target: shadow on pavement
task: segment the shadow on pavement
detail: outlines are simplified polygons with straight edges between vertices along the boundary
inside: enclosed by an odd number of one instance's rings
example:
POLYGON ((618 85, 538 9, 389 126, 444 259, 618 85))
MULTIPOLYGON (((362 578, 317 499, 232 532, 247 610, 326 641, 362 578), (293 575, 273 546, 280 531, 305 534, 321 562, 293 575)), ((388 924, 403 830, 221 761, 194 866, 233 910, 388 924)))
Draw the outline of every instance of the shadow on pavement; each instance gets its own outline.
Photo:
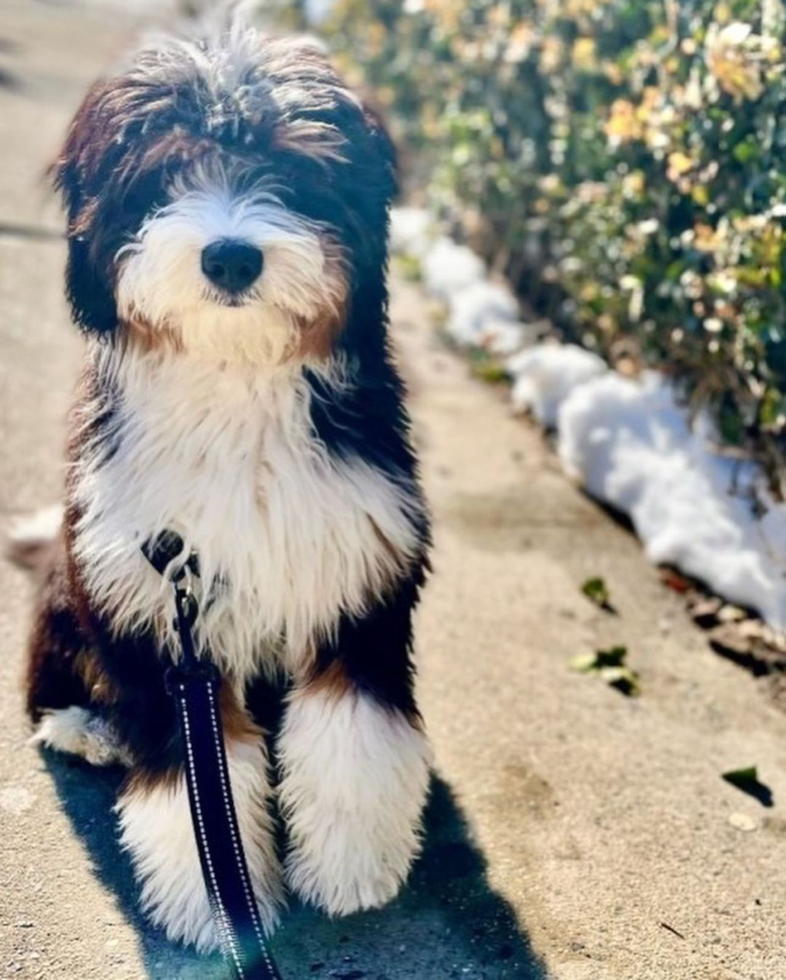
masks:
MULTIPOLYGON (((447 783, 434 776, 426 817, 425 850, 400 898, 384 909, 333 921, 294 902, 271 944, 285 980, 323 980, 545 980, 546 975, 507 902, 489 888, 484 857, 471 841, 467 825, 447 783)), ((219 957, 205 957, 171 944, 145 923, 137 906, 137 889, 128 859, 117 844, 112 808, 123 773, 96 769, 46 750, 41 753, 53 778, 63 806, 92 861, 96 876, 116 894, 120 909, 138 931, 141 956, 150 980, 223 980, 227 975, 219 957)))

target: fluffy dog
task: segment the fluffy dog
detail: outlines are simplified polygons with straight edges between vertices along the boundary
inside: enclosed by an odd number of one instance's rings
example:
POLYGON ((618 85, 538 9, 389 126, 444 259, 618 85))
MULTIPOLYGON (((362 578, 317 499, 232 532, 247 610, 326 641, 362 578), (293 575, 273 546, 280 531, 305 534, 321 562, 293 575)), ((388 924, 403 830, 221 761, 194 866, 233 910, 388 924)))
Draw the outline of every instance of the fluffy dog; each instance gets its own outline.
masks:
POLYGON ((177 720, 162 680, 168 658, 177 656, 171 585, 147 562, 141 546, 168 530, 199 555, 200 611, 196 645, 222 671, 222 720, 239 820, 257 898, 267 929, 275 924, 284 884, 333 916, 378 906, 396 895, 417 852, 430 757, 413 695, 411 619, 427 566, 428 526, 398 376, 387 343, 387 228, 395 174, 393 150, 378 120, 342 82, 313 41, 265 37, 237 26, 207 41, 162 41, 139 52, 126 72, 96 83, 76 114, 52 173, 68 215, 67 298, 87 340, 84 370, 71 419, 65 518, 46 571, 30 646, 28 702, 40 742, 96 763, 129 767, 117 807, 121 840, 131 855, 148 915, 172 937, 208 950, 216 942, 189 814, 177 720), (270 808, 275 797, 287 829, 288 851, 279 865, 270 808), (276 747, 265 745, 271 690, 281 699, 276 747))

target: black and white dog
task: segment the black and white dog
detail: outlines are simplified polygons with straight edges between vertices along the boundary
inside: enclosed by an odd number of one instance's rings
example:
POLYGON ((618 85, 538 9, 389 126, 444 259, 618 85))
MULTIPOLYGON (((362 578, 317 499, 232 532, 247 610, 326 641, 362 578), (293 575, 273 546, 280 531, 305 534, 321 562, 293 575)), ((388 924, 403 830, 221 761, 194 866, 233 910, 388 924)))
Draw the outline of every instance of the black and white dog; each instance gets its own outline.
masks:
POLYGON ((393 150, 378 120, 342 82, 313 41, 265 37, 251 29, 235 27, 210 41, 163 41, 140 52, 127 72, 96 83, 77 112, 53 172, 68 212, 67 296, 87 339, 85 368, 71 420, 65 519, 47 565, 29 654, 28 699, 39 742, 98 763, 129 767, 117 808, 122 843, 132 856, 146 910, 170 937, 207 949, 216 944, 189 814, 177 722, 162 679, 166 660, 176 649, 171 588, 147 561, 140 546, 169 529, 200 556, 201 613, 196 626, 197 645, 222 671, 222 720, 239 819, 258 902, 268 930, 275 922, 285 887, 335 916, 381 905, 397 894, 417 851, 430 756, 413 695, 412 616, 427 565, 428 525, 397 374, 387 345, 387 216, 395 182, 393 150), (288 849, 281 869, 274 844, 273 799, 287 828, 288 849), (275 747, 264 744, 271 691, 281 700, 275 747))

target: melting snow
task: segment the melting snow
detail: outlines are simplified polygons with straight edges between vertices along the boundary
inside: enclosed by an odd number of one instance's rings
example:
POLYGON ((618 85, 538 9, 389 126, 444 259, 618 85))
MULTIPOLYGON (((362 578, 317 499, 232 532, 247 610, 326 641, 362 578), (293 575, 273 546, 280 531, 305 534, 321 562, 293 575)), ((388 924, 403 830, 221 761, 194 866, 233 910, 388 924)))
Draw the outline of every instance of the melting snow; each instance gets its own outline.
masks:
POLYGON ((557 429, 558 452, 564 469, 596 498, 628 514, 652 562, 672 564, 703 582, 729 601, 756 609, 773 628, 786 629, 786 507, 770 498, 761 469, 751 462, 732 459, 721 454, 709 420, 702 416, 691 425, 670 381, 653 371, 634 381, 609 370, 600 357, 575 345, 531 344, 535 330, 520 320, 517 301, 506 287, 490 281, 483 263, 470 249, 444 237, 432 238, 427 213, 410 208, 394 212, 392 224, 393 248, 421 259, 426 290, 447 303, 447 331, 458 344, 508 356, 505 364, 513 379, 512 398, 516 410, 529 410, 542 425, 557 429))

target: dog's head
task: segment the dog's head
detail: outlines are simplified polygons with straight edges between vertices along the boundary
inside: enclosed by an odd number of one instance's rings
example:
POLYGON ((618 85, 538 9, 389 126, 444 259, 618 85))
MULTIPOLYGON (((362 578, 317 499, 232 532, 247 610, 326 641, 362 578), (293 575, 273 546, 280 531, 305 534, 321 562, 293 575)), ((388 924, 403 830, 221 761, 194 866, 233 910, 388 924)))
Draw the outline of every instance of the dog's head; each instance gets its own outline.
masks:
POLYGON ((140 51, 127 73, 99 82, 91 89, 75 117, 53 171, 67 209, 69 248, 67 290, 76 321, 89 332, 127 337, 145 344, 267 363, 325 358, 336 342, 355 288, 365 275, 379 274, 386 260, 387 211, 395 186, 394 153, 380 122, 343 83, 313 41, 262 36, 252 29, 235 27, 219 37, 199 42, 168 40, 140 51))

